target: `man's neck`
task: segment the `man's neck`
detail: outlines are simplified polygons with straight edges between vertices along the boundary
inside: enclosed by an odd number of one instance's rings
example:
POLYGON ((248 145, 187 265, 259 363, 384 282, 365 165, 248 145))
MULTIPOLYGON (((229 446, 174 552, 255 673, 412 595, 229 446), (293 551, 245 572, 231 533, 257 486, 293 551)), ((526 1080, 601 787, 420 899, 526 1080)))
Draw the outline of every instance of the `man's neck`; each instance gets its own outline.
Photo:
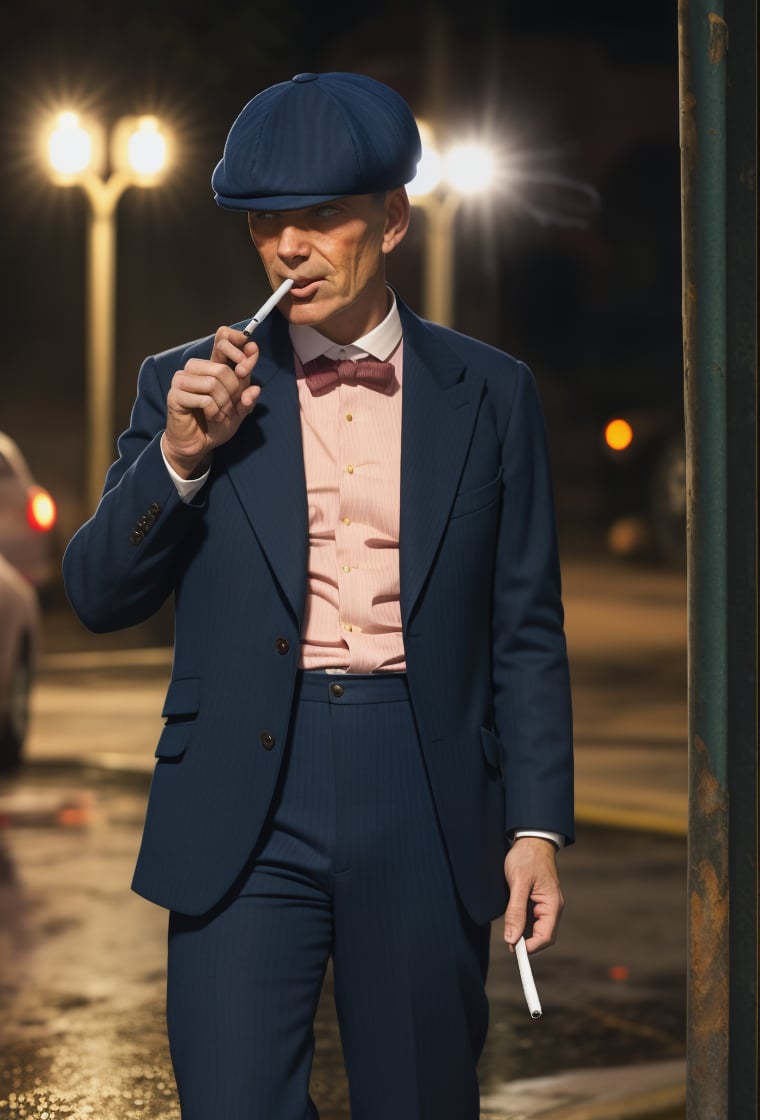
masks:
POLYGON ((334 341, 317 328, 301 324, 290 324, 289 330, 292 346, 302 363, 310 360, 324 353, 333 353, 340 349, 350 349, 383 361, 387 360, 397 347, 402 335, 401 323, 395 296, 392 290, 388 287, 389 310, 382 322, 365 334, 349 343, 342 343, 334 341))

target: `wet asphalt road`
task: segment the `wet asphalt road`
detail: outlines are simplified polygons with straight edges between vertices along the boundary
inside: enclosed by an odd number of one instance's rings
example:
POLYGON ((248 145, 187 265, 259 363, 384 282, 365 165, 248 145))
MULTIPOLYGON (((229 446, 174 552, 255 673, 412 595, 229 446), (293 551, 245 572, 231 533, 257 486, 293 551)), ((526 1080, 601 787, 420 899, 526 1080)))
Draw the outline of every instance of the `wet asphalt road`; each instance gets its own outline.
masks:
MULTIPOLYGON (((0 787, 0 1118, 47 1120, 94 1117, 98 1120, 178 1120, 163 1023, 165 914, 128 891, 141 823, 148 778, 119 776, 92 769, 33 765, 0 787)), ((680 1057, 684 1054, 686 942, 685 842, 680 839, 586 828, 577 845, 560 856, 567 905, 559 943, 532 962, 545 1013, 539 1022, 528 1018, 513 959, 502 947, 498 922, 494 926, 490 980, 491 1031, 480 1069, 483 1092, 493 1091, 504 1082, 578 1067, 615 1065, 680 1057)), ((324 1120, 348 1120, 347 1093, 328 975, 317 1025, 317 1048, 312 1091, 324 1120)))

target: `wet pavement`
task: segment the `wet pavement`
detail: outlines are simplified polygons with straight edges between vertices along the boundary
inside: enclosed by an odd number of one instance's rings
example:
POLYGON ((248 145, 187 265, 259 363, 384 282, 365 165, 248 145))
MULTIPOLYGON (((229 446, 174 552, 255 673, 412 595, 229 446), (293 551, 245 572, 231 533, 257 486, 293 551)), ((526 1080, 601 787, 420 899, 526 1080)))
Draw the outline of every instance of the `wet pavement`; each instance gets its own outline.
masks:
MULTIPOLYGON (((127 890, 141 825, 146 786, 145 776, 36 765, 0 786, 0 1118, 46 1120, 91 1116, 101 1120, 178 1120, 163 1023, 165 915, 127 890)), ((562 855, 563 886, 569 901, 557 946, 532 960, 545 1017, 531 1021, 524 1004, 513 957, 502 946, 498 922, 494 924, 490 978, 491 1030, 480 1068, 484 1101, 495 1099, 509 1083, 582 1067, 605 1067, 680 1058, 684 1052, 685 1010, 685 844, 681 839, 591 828, 582 830, 577 847, 562 855)), ((316 1027, 317 1047, 312 1090, 323 1120, 348 1120, 346 1085, 328 976, 316 1027)))

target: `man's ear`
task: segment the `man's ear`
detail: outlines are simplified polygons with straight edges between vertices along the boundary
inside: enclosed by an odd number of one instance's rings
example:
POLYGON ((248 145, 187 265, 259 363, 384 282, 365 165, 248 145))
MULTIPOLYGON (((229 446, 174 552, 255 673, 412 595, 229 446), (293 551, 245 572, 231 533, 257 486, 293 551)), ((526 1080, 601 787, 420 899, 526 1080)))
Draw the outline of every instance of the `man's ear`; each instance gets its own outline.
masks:
POLYGON ((382 252, 388 254, 398 245, 405 235, 409 226, 411 205, 405 187, 399 187, 387 192, 384 204, 386 219, 382 245, 382 252))

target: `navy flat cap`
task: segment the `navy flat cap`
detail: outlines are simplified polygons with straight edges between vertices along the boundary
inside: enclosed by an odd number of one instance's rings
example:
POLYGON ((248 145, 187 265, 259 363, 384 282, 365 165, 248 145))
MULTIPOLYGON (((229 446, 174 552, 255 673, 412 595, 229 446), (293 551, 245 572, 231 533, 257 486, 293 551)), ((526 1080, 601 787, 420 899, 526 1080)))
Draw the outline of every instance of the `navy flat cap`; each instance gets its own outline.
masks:
POLYGON ((211 177, 217 203, 224 208, 240 210, 274 210, 295 209, 344 196, 378 192, 404 185, 414 178, 422 149, 415 119, 406 101, 386 84, 358 74, 333 72, 321 74, 304 73, 264 90, 246 105, 230 129, 222 158, 211 177))

